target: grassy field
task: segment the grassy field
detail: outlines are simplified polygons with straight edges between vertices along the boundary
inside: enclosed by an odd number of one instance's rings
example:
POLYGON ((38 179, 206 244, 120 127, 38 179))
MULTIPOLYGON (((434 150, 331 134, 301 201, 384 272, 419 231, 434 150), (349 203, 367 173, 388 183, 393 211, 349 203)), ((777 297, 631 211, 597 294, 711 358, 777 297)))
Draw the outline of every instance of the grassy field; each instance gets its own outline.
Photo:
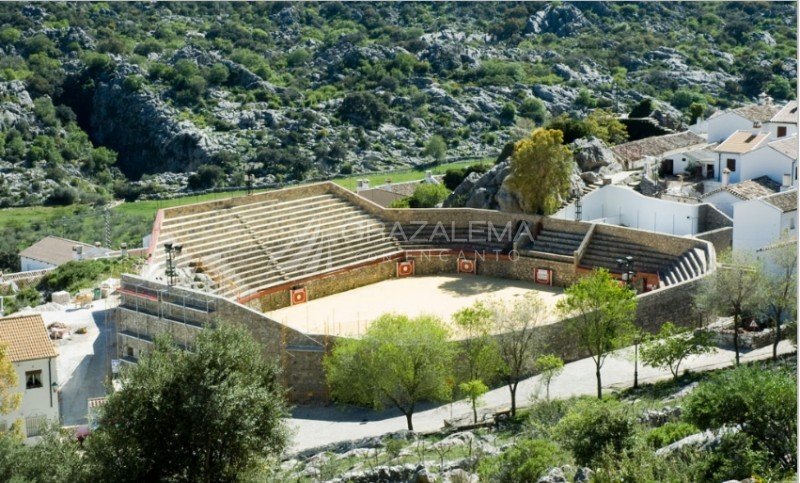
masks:
MULTIPOLYGON (((424 178, 426 170, 430 170, 435 174, 443 174, 449 169, 466 167, 481 162, 490 164, 492 160, 472 160, 444 164, 424 169, 408 169, 370 175, 357 175, 334 179, 333 181, 341 186, 351 190, 355 190, 358 180, 363 179, 369 180, 371 186, 376 186, 385 183, 386 179, 391 179, 393 183, 420 180, 424 178)), ((238 196, 244 196, 246 191, 241 190, 182 197, 164 200, 152 200, 123 203, 114 209, 131 215, 148 216, 153 216, 158 209, 238 196)), ((17 208, 16 210, 24 211, 31 208, 17 208)), ((261 189, 253 192, 262 192, 269 190, 261 189)), ((0 225, 4 219, 0 214, 0 225)))

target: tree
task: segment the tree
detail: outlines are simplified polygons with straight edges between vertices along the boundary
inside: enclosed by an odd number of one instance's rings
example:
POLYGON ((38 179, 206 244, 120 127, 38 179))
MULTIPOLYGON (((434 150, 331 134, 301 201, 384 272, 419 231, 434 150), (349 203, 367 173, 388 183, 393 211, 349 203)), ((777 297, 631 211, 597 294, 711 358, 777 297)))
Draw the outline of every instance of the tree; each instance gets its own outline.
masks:
POLYGON ((797 242, 783 244, 773 249, 770 258, 772 269, 766 274, 765 295, 765 304, 764 311, 775 330, 773 346, 773 358, 777 358, 777 348, 782 336, 782 326, 787 319, 791 320, 796 318, 797 304, 797 242))
POLYGON ((662 325, 656 338, 643 346, 641 352, 642 360, 645 365, 658 368, 668 368, 677 382, 680 372, 680 366, 686 357, 711 352, 715 350, 709 333, 705 331, 695 331, 691 333, 688 329, 679 328, 669 321, 662 325))
POLYGON ((404 315, 386 314, 374 321, 361 339, 345 339, 338 341, 331 354, 325 357, 324 364, 332 398, 340 402, 349 403, 380 409, 388 405, 393 405, 406 416, 408 430, 413 430, 412 417, 419 401, 448 401, 451 395, 454 348, 450 341, 448 328, 436 317, 424 315, 412 319, 404 315))
POLYGON ((539 346, 539 342, 536 336, 536 328, 544 323, 548 315, 547 307, 535 293, 526 295, 518 299, 510 306, 498 300, 493 300, 486 304, 492 314, 499 347, 499 352, 502 364, 499 374, 509 389, 511 398, 511 415, 516 416, 516 393, 520 380, 531 372, 535 352, 539 346))
POLYGON ((700 310, 710 314, 724 314, 733 316, 733 337, 735 353, 735 362, 738 366, 740 361, 739 336, 743 318, 748 313, 753 313, 757 311, 762 303, 765 285, 763 267, 748 253, 728 250, 719 255, 717 269, 704 279, 695 295, 695 303, 700 310))
POLYGON ((574 163, 570 150, 562 144, 563 138, 561 131, 541 128, 533 131, 529 137, 516 143, 512 157, 509 176, 505 180, 510 190, 516 193, 525 212, 529 213, 550 215, 555 212, 568 192, 574 163))
MULTIPOLYGON (((18 384, 17 372, 16 369, 8 356, 8 350, 5 343, 0 343, 0 414, 8 414, 17 410, 20 404, 23 395, 17 390, 18 384)), ((20 427, 21 421, 14 422, 12 431, 17 432, 21 429, 20 427)))
POLYGON ((709 381, 703 382, 689 394, 683 404, 684 419, 702 429, 716 429, 724 426, 741 428, 741 432, 747 434, 754 449, 767 451, 772 461, 787 471, 795 471, 797 463, 797 380, 794 372, 779 368, 771 368, 753 365, 740 367, 714 375, 709 381))
POLYGON ((446 199, 450 192, 445 186, 437 183, 429 183, 420 183, 415 189, 414 193, 409 199, 409 207, 414 208, 431 208, 435 207, 446 199))
POLYGON ((619 121, 615 115, 609 111, 602 109, 596 109, 589 114, 584 121, 587 128, 588 133, 604 141, 609 144, 617 144, 625 142, 628 137, 627 129, 625 125, 619 121))
POLYGON ((541 375, 542 380, 545 384, 546 388, 546 398, 549 402, 550 397, 549 388, 552 380, 563 372, 564 368, 564 361, 559 357, 553 354, 546 354, 537 358, 534 363, 534 370, 541 375))
POLYGON ((609 353, 628 344, 635 329, 633 323, 637 304, 635 292, 621 285, 617 280, 613 279, 608 271, 602 268, 596 270, 590 275, 582 278, 565 290, 566 297, 560 300, 557 306, 563 314, 571 317, 567 322, 567 330, 577 342, 580 347, 589 354, 595 364, 598 398, 602 398, 601 369, 609 353))
POLYGON ((220 166, 209 164, 203 164, 198 168, 197 173, 190 175, 187 180, 188 187, 192 190, 197 190, 211 188, 216 186, 225 179, 225 172, 220 166))
POLYGON ((284 421, 287 411, 275 364, 264 359, 261 347, 247 330, 226 324, 214 329, 203 330, 197 337, 192 352, 180 350, 167 338, 158 338, 152 351, 124 374, 123 389, 110 395, 99 419, 99 428, 87 439, 88 455, 96 468, 97 479, 105 481, 226 481, 237 480, 264 463, 264 458, 279 454, 286 445, 287 435, 284 421))
POLYGON ((356 92, 347 95, 343 100, 338 112, 340 118, 358 126, 361 126, 367 129, 375 129, 389 117, 389 111, 385 103, 380 98, 369 92, 356 92))
POLYGON ((478 423, 477 412, 477 407, 480 397, 490 390, 483 381, 476 379, 477 380, 472 380, 459 384, 459 388, 462 393, 465 394, 470 401, 473 413, 473 422, 478 423))
POLYGON ((464 363, 459 365, 461 370, 456 373, 462 381, 468 381, 478 379, 490 384, 501 367, 502 362, 499 354, 498 343, 490 334, 493 327, 492 312, 483 302, 479 301, 472 306, 464 308, 453 314, 453 321, 458 330, 458 336, 463 338, 460 342, 460 360, 464 363))
POLYGON ((425 156, 429 156, 438 162, 443 160, 445 156, 447 145, 444 139, 439 135, 432 135, 428 140, 425 145, 423 153, 425 156))

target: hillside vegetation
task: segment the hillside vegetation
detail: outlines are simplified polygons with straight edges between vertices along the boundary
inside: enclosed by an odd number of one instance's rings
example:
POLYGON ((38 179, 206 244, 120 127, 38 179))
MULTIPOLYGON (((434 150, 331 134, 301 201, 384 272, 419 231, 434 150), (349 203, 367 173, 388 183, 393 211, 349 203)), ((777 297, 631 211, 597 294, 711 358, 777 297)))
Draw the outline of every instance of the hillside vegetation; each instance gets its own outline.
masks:
POLYGON ((795 4, 791 3, 490 3, 115 3, 0 4, 0 206, 87 203, 100 204, 114 197, 129 199, 169 192, 244 185, 245 175, 252 174, 257 185, 412 167, 449 160, 495 157, 521 124, 528 127, 562 114, 581 117, 597 107, 624 114, 650 96, 660 103, 660 120, 666 128, 677 128, 692 115, 750 100, 764 90, 780 101, 793 96, 796 80, 795 4))

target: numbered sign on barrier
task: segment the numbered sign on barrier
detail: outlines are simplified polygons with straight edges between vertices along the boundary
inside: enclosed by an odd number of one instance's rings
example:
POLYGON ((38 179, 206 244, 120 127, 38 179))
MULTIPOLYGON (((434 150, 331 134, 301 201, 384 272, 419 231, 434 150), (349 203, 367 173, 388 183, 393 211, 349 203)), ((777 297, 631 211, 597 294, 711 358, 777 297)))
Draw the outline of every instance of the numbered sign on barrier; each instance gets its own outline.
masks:
POLYGON ((397 262, 397 277, 405 277, 410 276, 414 274, 414 260, 408 260, 406 261, 401 261, 397 262))
POLYGON ((476 264, 475 260, 467 259, 458 259, 458 264, 457 268, 459 273, 465 273, 476 274, 476 264))
POLYGON ((551 269, 543 268, 535 268, 535 279, 536 283, 548 285, 552 286, 552 281, 553 272, 551 269))
POLYGON ((301 287, 299 288, 295 288, 290 291, 291 301, 291 305, 301 304, 307 302, 307 292, 306 287, 301 287))

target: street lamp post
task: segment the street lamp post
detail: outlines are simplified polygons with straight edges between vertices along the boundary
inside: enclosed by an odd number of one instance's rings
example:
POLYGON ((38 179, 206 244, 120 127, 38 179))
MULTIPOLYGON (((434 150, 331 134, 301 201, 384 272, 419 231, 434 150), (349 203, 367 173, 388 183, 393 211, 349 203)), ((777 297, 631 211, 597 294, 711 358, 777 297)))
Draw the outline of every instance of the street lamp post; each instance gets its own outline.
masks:
POLYGON ((171 242, 165 242, 164 246, 167 256, 166 273, 168 280, 168 285, 173 287, 177 274, 176 269, 174 261, 174 257, 178 255, 182 252, 182 246, 178 244, 174 244, 171 242))
MULTIPOLYGON (((635 290, 634 281, 634 277, 636 273, 634 270, 634 260, 632 256, 626 256, 625 258, 621 258, 616 260, 618 268, 623 269, 622 277, 630 289, 635 290)), ((639 327, 636 327, 634 342, 634 381, 633 388, 638 389, 638 359, 639 345, 641 340, 639 327)))

